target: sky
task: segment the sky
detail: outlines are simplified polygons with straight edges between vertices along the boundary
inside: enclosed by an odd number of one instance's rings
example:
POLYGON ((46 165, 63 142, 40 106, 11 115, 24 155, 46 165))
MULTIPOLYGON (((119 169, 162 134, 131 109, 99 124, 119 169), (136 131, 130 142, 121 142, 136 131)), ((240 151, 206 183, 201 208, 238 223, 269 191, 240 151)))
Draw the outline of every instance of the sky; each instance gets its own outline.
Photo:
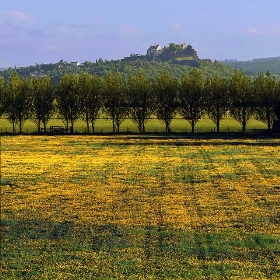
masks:
POLYGON ((96 59, 121 59, 133 53, 145 54, 150 45, 160 44, 162 47, 172 43, 192 45, 198 53, 199 58, 208 58, 214 60, 234 59, 241 60, 249 60, 257 58, 280 56, 280 0, 134 0, 0 0, 0 68, 7 67, 17 67, 33 65, 37 63, 55 63, 62 59, 69 62, 74 61, 84 62, 89 61, 95 62, 96 59))

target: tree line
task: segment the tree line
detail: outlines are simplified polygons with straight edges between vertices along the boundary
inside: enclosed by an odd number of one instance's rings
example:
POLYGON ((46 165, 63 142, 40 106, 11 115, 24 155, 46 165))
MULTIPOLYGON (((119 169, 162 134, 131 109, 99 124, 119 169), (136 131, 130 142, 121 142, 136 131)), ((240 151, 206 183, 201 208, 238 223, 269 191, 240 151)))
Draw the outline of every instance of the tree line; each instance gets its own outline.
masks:
POLYGON ((145 133, 145 125, 153 114, 164 124, 166 133, 171 133, 171 121, 178 113, 191 124, 192 132, 194 132, 197 121, 207 114, 215 124, 219 133, 220 123, 228 114, 240 123, 245 134, 248 121, 253 118, 264 122, 270 130, 275 119, 280 119, 280 83, 269 72, 260 74, 254 78, 250 78, 240 71, 236 70, 230 78, 217 76, 211 77, 204 77, 200 69, 194 68, 189 72, 184 73, 180 79, 166 72, 157 76, 155 80, 151 80, 141 72, 132 74, 127 78, 122 74, 109 72, 103 77, 88 73, 78 74, 65 74, 55 86, 50 77, 36 78, 21 77, 15 72, 7 82, 0 78, 0 116, 7 118, 12 124, 14 133, 17 125, 21 134, 25 120, 32 119, 36 125, 38 133, 47 132, 47 124, 52 116, 57 115, 62 119, 67 130, 73 131, 75 122, 79 119, 85 121, 87 133, 91 129, 93 134, 96 121, 102 113, 112 120, 112 132, 119 132, 121 123, 127 118, 131 118, 133 122, 137 124, 140 133, 145 133))
POLYGON ((279 59, 275 58, 273 59, 264 60, 266 59, 261 60, 261 59, 249 61, 237 61, 235 60, 221 61, 222 64, 229 66, 235 69, 240 69, 246 74, 252 76, 256 76, 262 71, 267 72, 265 71, 270 71, 271 74, 280 76, 280 66, 279 59))

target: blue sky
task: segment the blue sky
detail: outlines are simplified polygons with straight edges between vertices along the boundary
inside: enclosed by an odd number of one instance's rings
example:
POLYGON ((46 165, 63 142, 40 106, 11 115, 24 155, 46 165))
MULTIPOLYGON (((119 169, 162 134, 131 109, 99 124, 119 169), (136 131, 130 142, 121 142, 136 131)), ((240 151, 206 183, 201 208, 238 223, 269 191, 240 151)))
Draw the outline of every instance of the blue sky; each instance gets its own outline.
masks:
POLYGON ((133 53, 145 54, 148 47, 155 44, 166 45, 172 42, 191 44, 198 52, 199 58, 207 58, 220 60, 227 59, 249 60, 260 57, 280 56, 280 0, 137 0, 5 0, 0 0, 0 67, 28 66, 37 63, 53 63, 63 59, 67 61, 94 61, 99 58, 108 59, 120 59, 133 53))

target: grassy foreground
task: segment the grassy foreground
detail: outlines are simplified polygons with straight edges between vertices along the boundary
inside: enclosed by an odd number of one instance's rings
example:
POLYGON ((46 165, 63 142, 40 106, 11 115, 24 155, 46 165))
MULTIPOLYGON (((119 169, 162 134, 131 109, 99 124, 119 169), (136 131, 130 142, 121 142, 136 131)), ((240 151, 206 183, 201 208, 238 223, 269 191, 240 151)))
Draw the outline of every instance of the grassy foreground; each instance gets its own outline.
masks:
POLYGON ((280 139, 214 140, 149 137, 32 136, 1 137, 1 243, 2 279, 280 279, 280 139))

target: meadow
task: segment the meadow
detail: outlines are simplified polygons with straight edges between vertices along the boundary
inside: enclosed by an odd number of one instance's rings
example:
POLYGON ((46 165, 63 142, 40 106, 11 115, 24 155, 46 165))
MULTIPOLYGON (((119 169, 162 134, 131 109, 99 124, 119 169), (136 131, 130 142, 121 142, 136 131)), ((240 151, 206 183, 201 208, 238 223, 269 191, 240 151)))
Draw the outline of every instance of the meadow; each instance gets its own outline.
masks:
POLYGON ((176 137, 144 136, 24 136, 1 136, 1 253, 2 279, 280 279, 280 139, 261 138, 257 139, 207 139, 176 137))
MULTIPOLYGON (((172 132, 179 133, 191 132, 191 126, 188 121, 184 120, 179 114, 171 121, 171 126, 172 132)), ((237 121, 230 117, 227 117, 221 121, 221 126, 220 128, 222 133, 229 132, 241 132, 241 125, 237 121)), ((165 132, 165 127, 163 123, 158 120, 154 115, 148 121, 146 125, 146 133, 161 133, 165 132)), ((95 127, 95 131, 97 134, 108 133, 112 132, 112 121, 108 119, 101 115, 101 118, 96 121, 95 127)), ((211 121, 207 116, 202 119, 198 121, 195 128, 195 132, 216 132, 216 127, 213 121, 211 121)), ((267 131, 267 125, 257 120, 252 118, 248 121, 247 130, 249 132, 260 132, 267 131)), ((120 132, 138 133, 138 129, 136 124, 130 119, 125 119, 122 123, 120 128, 120 132)), ((12 133, 12 125, 7 119, 3 118, 0 121, 0 133, 12 133)), ((23 133, 27 134, 36 132, 36 126, 32 120, 27 120, 24 124, 23 133)), ((74 131, 78 133, 83 133, 86 131, 86 127, 85 122, 81 120, 77 120, 74 125, 74 131)), ((52 118, 48 123, 47 128, 49 129, 50 126, 64 126, 63 121, 58 118, 52 118)), ((16 131, 19 131, 17 127, 16 131)), ((91 127, 90 130, 91 133, 91 127)))

